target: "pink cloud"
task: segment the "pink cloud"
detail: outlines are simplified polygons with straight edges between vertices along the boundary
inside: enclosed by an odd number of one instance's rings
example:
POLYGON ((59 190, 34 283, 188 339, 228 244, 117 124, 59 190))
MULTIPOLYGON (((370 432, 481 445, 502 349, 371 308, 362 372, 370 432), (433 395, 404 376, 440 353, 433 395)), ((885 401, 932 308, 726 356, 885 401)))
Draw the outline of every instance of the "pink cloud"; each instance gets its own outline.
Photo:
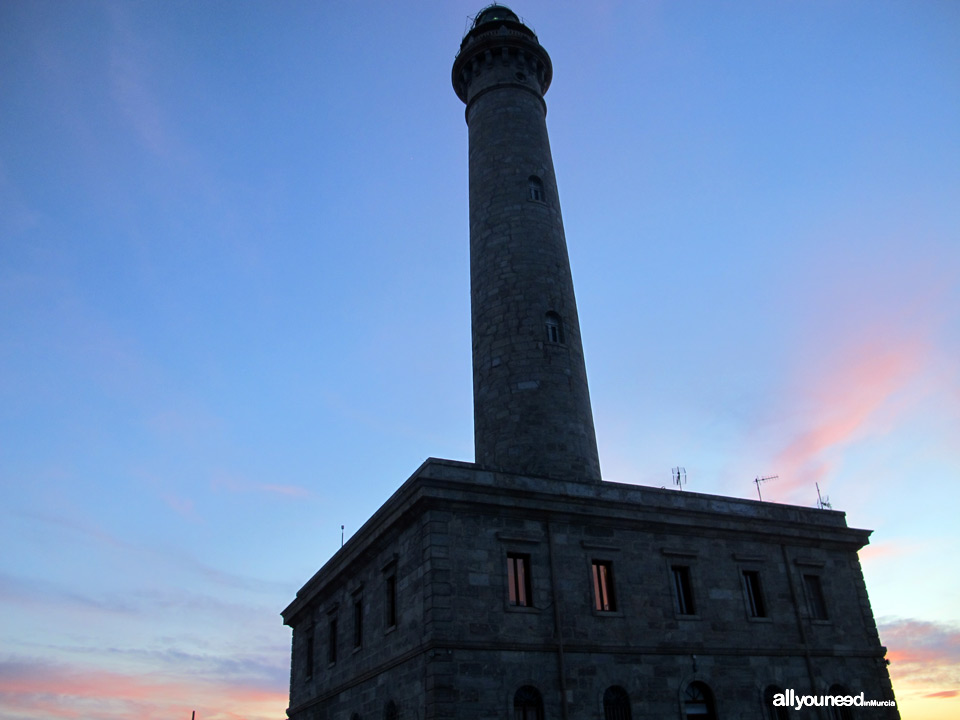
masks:
POLYGON ((194 709, 203 720, 222 720, 229 718, 248 720, 263 720, 281 717, 287 702, 286 688, 251 687, 246 683, 201 679, 190 677, 172 679, 102 670, 86 670, 74 667, 36 662, 18 663, 0 663, 0 705, 31 718, 60 718, 82 720, 122 720, 133 716, 147 720, 161 720, 173 717, 188 717, 194 709))
POLYGON ((920 551, 920 545, 916 543, 905 543, 901 541, 893 542, 887 541, 883 542, 871 543, 860 550, 858 554, 861 561, 874 561, 914 554, 920 551))
POLYGON ((778 492, 795 500, 801 491, 806 499, 813 493, 814 483, 820 483, 821 492, 839 460, 838 454, 857 441, 887 432, 890 426, 908 407, 901 396, 925 367, 929 351, 925 343, 905 341, 896 343, 868 342, 859 344, 798 390, 792 404, 801 408, 801 417, 809 419, 776 455, 772 465, 779 470, 778 492))
POLYGON ((952 698, 956 697, 960 695, 960 691, 956 690, 949 690, 945 691, 930 693, 923 697, 930 698, 952 698))

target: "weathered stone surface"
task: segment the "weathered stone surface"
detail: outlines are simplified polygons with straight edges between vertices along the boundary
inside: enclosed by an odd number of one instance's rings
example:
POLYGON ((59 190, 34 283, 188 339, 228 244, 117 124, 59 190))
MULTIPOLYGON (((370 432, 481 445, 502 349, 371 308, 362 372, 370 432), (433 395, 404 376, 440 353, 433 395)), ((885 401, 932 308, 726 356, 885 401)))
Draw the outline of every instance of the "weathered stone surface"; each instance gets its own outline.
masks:
POLYGON ((545 117, 544 92, 549 81, 550 59, 531 31, 518 23, 506 22, 475 27, 466 38, 453 68, 455 89, 467 104, 466 115, 469 133, 470 238, 475 440, 476 462, 482 467, 570 480, 600 481, 600 469, 575 298, 545 117), (547 328, 547 313, 555 313, 559 323, 556 339, 547 328))
MULTIPOLYGON (((521 685, 533 685, 543 694, 546 717, 562 717, 564 697, 569 718, 602 718, 602 693, 613 684, 625 688, 631 699, 634 719, 681 717, 681 693, 692 680, 702 680, 714 691, 719 717, 764 717, 763 691, 769 684, 820 695, 836 683, 874 700, 893 697, 856 553, 868 541, 869 531, 847 528, 843 513, 610 483, 595 484, 586 498, 574 492, 583 483, 481 471, 474 464, 429 459, 300 591, 283 616, 294 629, 290 717, 322 720, 381 717, 387 701, 397 702, 402 718, 512 718, 512 698, 521 685), (532 595, 530 608, 510 605, 507 586, 507 553, 528 556, 532 595), (607 613, 594 610, 591 562, 604 559, 613 567, 616 609, 607 613), (690 568, 695 614, 679 615, 670 567, 680 563, 690 568), (814 620, 803 586, 804 573, 821 577, 828 619, 814 620), (766 617, 751 617, 743 581, 744 569, 759 573, 766 617), (360 649, 353 649, 352 612, 359 587, 364 605, 364 637, 360 649), (396 572, 398 624, 387 627, 386 577, 396 572), (338 615, 338 660, 328 665, 330 613, 338 615), (308 638, 314 637, 314 676, 306 678, 308 638), (436 560, 437 545, 446 556, 436 560)), ((898 718, 895 709, 877 709, 870 717, 898 718)))

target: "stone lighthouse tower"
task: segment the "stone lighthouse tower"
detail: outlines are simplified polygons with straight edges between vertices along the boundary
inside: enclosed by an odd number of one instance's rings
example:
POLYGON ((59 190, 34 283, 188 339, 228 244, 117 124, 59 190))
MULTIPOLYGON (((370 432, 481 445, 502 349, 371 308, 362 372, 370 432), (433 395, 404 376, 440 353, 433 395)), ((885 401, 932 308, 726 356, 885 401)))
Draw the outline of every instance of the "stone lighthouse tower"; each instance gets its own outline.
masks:
POLYGON ((476 464, 483 468, 568 480, 600 482, 600 470, 576 304, 547 129, 544 97, 552 77, 551 60, 533 32, 506 6, 491 5, 476 17, 460 48, 452 70, 453 89, 466 105, 466 120, 469 130, 469 188, 472 336, 476 464))

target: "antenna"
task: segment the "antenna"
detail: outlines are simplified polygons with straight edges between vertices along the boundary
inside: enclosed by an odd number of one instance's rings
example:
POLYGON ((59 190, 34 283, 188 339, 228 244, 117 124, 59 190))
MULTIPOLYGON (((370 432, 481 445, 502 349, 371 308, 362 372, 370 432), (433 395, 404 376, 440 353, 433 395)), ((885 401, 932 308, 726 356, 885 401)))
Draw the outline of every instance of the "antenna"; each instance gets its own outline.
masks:
POLYGON ((767 476, 761 477, 757 476, 753 482, 756 484, 759 498, 762 502, 762 495, 760 491, 760 484, 769 480, 778 479, 778 474, 773 476, 767 476))
POLYGON ((832 506, 829 500, 829 496, 823 496, 821 495, 818 482, 815 483, 817 491, 818 497, 818 509, 832 509, 832 506))
POLYGON ((342 523, 341 528, 341 547, 343 547, 344 543, 344 526, 342 523))
POLYGON ((672 467, 672 481, 682 492, 682 485, 687 482, 687 474, 685 468, 681 466, 672 467))

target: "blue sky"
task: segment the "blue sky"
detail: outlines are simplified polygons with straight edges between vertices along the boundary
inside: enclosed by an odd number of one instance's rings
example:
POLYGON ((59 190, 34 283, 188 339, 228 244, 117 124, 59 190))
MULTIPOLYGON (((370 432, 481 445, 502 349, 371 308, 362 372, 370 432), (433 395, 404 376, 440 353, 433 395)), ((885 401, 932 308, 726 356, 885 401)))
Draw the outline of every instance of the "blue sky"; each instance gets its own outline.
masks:
MULTIPOLYGON (((254 2, 72 3, 8 0, 0 5, 0 482, 0 719, 130 717, 281 718, 285 707, 290 635, 277 615, 303 583, 376 508, 427 456, 472 460, 466 125, 449 71, 474 6, 463 2, 254 2)), ((955 519, 960 497, 960 111, 960 6, 952 2, 532 2, 511 6, 533 27, 554 61, 548 120, 577 295, 604 479, 669 486, 671 466, 685 465, 691 491, 755 498, 754 476, 779 475, 763 486, 764 500, 813 505, 817 483, 852 525, 876 530, 861 558, 903 713, 922 720, 957 716, 960 703, 960 582, 947 571, 960 546, 955 519)))

